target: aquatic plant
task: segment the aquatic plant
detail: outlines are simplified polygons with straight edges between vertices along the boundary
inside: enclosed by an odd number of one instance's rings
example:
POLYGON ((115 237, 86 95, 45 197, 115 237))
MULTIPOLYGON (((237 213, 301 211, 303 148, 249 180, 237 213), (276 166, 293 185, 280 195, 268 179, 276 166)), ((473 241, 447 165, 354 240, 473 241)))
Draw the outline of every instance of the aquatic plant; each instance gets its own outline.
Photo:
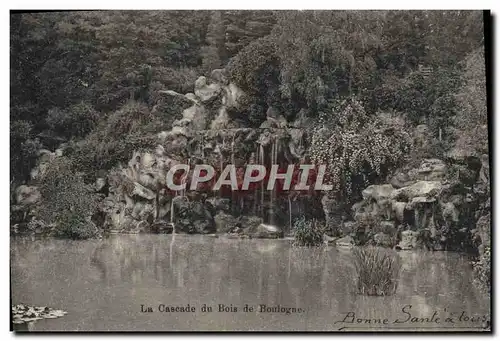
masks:
POLYGON ((12 324, 19 324, 28 323, 43 319, 45 318, 50 319, 55 318, 62 317, 68 313, 62 310, 57 310, 47 307, 42 307, 32 306, 21 304, 13 305, 11 308, 12 312, 12 324))
POLYGON ((356 272, 356 283, 357 293, 362 295, 379 296, 391 295, 395 293, 397 288, 401 267, 399 256, 394 251, 373 247, 353 248, 354 263, 356 272))
POLYGON ((322 223, 315 219, 311 220, 306 220, 303 216, 294 222, 294 246, 317 246, 322 245, 323 241, 323 236, 325 231, 325 227, 322 223))

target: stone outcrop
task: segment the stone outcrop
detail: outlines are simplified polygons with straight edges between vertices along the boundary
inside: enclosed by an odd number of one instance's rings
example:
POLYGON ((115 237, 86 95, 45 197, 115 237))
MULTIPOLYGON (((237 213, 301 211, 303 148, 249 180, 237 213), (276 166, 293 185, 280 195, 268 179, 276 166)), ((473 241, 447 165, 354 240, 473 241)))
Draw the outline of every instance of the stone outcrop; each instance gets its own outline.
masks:
POLYGON ((40 201, 41 197, 41 195, 37 187, 33 186, 21 185, 15 190, 15 197, 17 205, 25 206, 32 205, 33 205, 40 201))
POLYGON ((265 224, 260 224, 256 227, 253 227, 253 226, 246 229, 245 234, 253 238, 267 238, 271 239, 282 238, 284 235, 283 231, 278 227, 273 225, 265 224))
POLYGON ((477 208, 477 201, 474 197, 474 191, 472 187, 467 188, 460 180, 449 179, 448 165, 445 161, 437 159, 424 159, 419 166, 405 172, 399 171, 390 179, 388 184, 368 186, 362 193, 363 200, 352 207, 357 233, 361 233, 359 227, 364 227, 361 231, 365 239, 370 239, 373 244, 384 246, 393 246, 399 241, 397 247, 404 250, 422 247, 427 247, 433 249, 453 248, 458 246, 463 247, 464 240, 469 240, 475 222, 471 217, 477 208))
MULTIPOLYGON (((268 164, 281 162, 294 163, 304 156, 306 145, 304 125, 307 120, 304 114, 298 115, 296 121, 288 123, 281 113, 272 107, 267 108, 267 117, 259 129, 243 127, 232 116, 245 110, 246 94, 235 84, 229 81, 225 70, 217 69, 212 72, 209 78, 202 76, 197 79, 192 93, 182 94, 169 90, 160 92, 168 98, 179 98, 190 104, 173 123, 171 130, 157 133, 158 145, 153 151, 135 151, 127 166, 115 169, 108 175, 109 193, 103 204, 107 217, 107 229, 118 231, 136 231, 141 227, 163 226, 167 223, 173 226, 173 231, 180 233, 232 233, 238 231, 251 237, 272 238, 283 235, 281 228, 278 232, 272 228, 276 220, 281 220, 281 224, 289 224, 291 204, 284 198, 278 198, 272 193, 253 195, 236 199, 232 193, 221 191, 211 194, 201 191, 171 191, 166 188, 166 175, 171 167, 179 163, 188 163, 192 166, 198 163, 211 164, 219 173, 228 162, 242 168, 248 163, 268 164), (285 209, 288 214, 280 215, 285 209), (245 216, 251 212, 255 216, 245 216)), ((191 172, 185 176, 184 181, 190 181, 191 172)), ((101 182, 97 187, 104 187, 101 182)))

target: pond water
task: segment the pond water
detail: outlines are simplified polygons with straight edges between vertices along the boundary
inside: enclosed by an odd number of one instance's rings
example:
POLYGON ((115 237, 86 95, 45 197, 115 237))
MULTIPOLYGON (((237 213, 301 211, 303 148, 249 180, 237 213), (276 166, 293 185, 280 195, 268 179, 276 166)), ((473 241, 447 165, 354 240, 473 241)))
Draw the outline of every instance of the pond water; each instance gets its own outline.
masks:
POLYGON ((11 295, 13 304, 25 304, 66 310, 68 314, 62 318, 39 320, 28 328, 34 331, 240 331, 246 330, 265 331, 334 331, 344 327, 353 331, 381 329, 386 330, 461 330, 482 329, 481 322, 471 322, 471 317, 489 315, 490 301, 472 286, 471 270, 466 258, 454 253, 399 252, 403 266, 396 295, 384 297, 358 296, 354 292, 355 281, 351 250, 325 246, 317 248, 292 248, 290 240, 240 240, 202 236, 168 235, 114 235, 107 239, 91 241, 11 239, 11 295), (195 312, 159 312, 161 306, 195 307, 195 312), (281 309, 285 312, 261 312, 260 304, 281 309), (410 313, 412 317, 426 318, 434 322, 407 322, 410 313), (365 320, 361 323, 349 323, 353 314, 357 317, 365 320), (229 307, 234 312, 219 312, 219 304, 229 307), (213 312, 200 312, 203 304, 213 307, 213 312), (255 310, 246 312, 242 309, 247 304, 255 310), (294 312, 287 314, 283 308, 295 308, 294 312), (150 306, 154 312, 140 312, 150 306), (393 323, 397 318, 403 323, 393 323), (446 317, 453 318, 444 323, 446 317))

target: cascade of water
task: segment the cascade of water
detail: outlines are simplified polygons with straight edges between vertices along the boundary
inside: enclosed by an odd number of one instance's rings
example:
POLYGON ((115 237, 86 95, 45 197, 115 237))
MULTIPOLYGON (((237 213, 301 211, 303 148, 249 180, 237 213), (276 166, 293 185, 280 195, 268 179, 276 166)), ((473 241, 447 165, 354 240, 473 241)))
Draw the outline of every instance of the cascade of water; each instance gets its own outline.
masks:
POLYGON ((231 146, 231 164, 234 165, 235 163, 235 155, 234 150, 235 142, 235 138, 236 134, 234 134, 232 139, 231 146))
MULTIPOLYGON (((224 160, 222 152, 222 151, 221 149, 220 156, 220 168, 218 176, 222 173, 224 166, 224 160)), ((219 197, 223 196, 222 195, 222 190, 223 189, 219 188, 219 197)))
POLYGON ((171 242, 169 246, 169 258, 170 270, 173 271, 172 267, 173 265, 173 253, 174 249, 173 248, 175 240, 175 228, 174 230, 171 242))
MULTIPOLYGON (((231 145, 231 164, 234 168, 235 166, 235 152, 234 154, 235 138, 236 134, 234 133, 233 133, 231 145)), ((231 191, 231 212, 234 214, 235 200, 235 192, 233 191, 231 191)))
POLYGON ((174 199, 173 197, 171 201, 170 216, 170 221, 173 226, 174 222, 174 199))
MULTIPOLYGON (((253 212, 253 215, 256 215, 257 213, 257 208, 258 194, 256 190, 254 192, 253 212)), ((252 163, 257 164, 258 164, 259 160, 259 147, 257 146, 255 154, 255 157, 253 161, 252 159, 252 163)))
MULTIPOLYGON (((274 187, 273 185, 270 195, 270 199, 269 216, 269 221, 271 225, 274 225, 274 187)), ((276 145, 275 140, 273 140, 271 148, 271 167, 275 165, 275 164, 276 145)))
POLYGON ((175 221, 174 208, 174 201, 175 197, 171 200, 170 217, 170 222, 172 226, 173 230, 172 233, 175 234, 175 226, 174 219, 175 221))
POLYGON ((289 217, 289 232, 288 230, 289 234, 292 230, 292 210, 291 199, 289 195, 288 197, 288 201, 289 217))
MULTIPOLYGON (((259 164, 265 166, 264 161, 265 161, 264 148, 262 145, 259 145, 259 164)), ((262 181, 261 184, 261 197, 260 210, 261 214, 263 213, 264 201, 264 181, 262 181)))
POLYGON ((203 161, 205 158, 205 150, 204 139, 204 135, 201 135, 201 154, 203 161))

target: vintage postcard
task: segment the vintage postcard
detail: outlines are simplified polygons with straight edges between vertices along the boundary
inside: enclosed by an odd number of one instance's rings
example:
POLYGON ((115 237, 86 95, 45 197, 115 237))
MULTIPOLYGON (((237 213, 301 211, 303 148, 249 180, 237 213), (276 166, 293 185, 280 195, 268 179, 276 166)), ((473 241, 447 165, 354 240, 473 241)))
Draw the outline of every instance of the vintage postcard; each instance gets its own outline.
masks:
POLYGON ((488 102, 491 80, 490 12, 484 11, 440 11, 228 10, 178 11, 80 11, 10 12, 10 248, 11 330, 18 332, 63 331, 175 332, 180 331, 425 332, 491 332, 491 201, 488 102))

